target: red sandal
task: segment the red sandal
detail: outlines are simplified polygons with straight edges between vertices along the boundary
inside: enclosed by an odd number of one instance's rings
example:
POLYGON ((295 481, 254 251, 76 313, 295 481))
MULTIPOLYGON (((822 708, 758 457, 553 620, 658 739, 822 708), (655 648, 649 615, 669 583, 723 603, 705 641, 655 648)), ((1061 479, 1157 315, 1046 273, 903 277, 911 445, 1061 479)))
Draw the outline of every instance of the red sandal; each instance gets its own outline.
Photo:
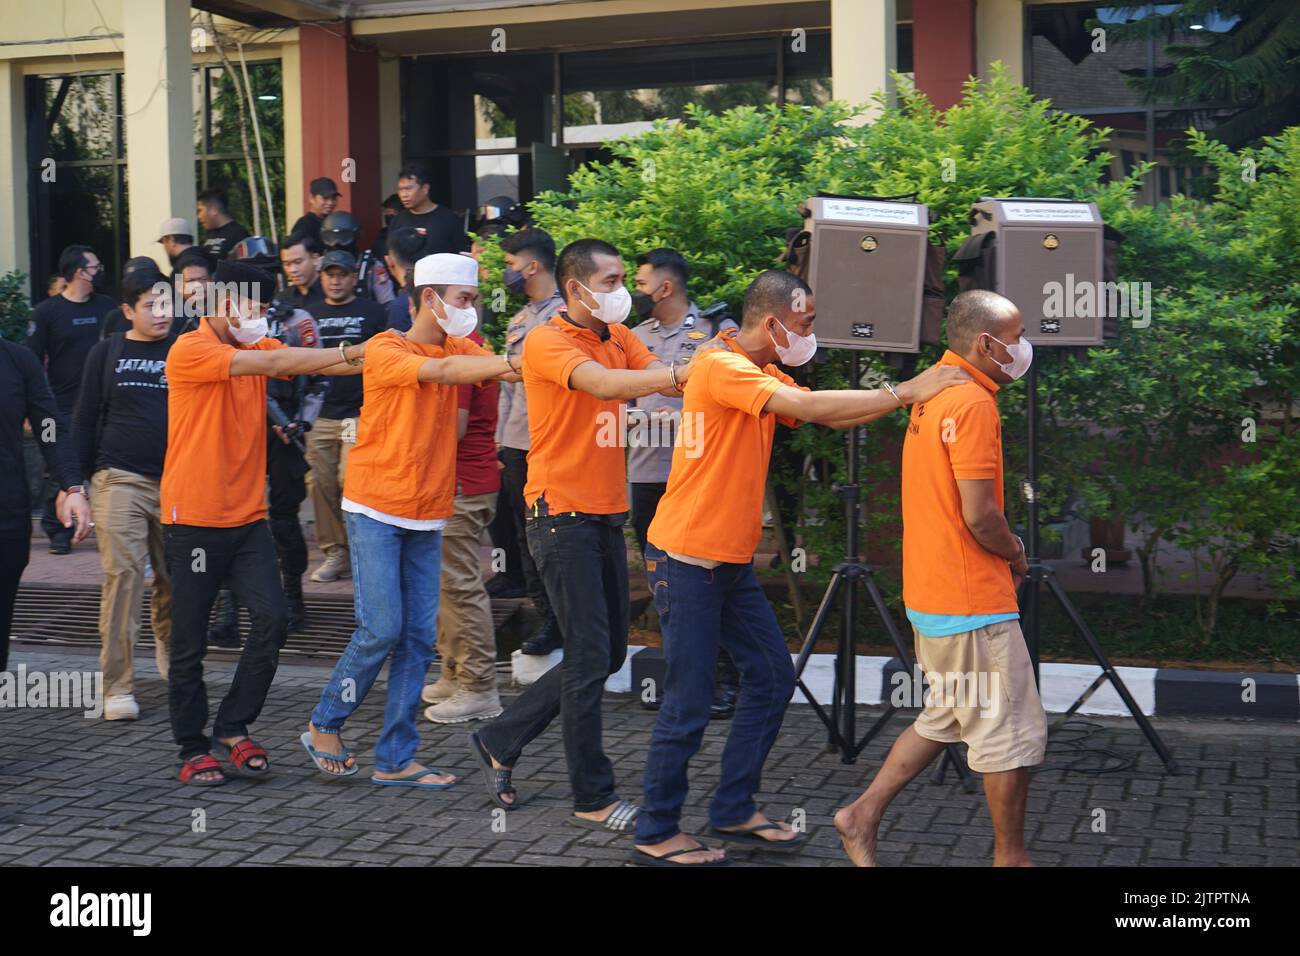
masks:
POLYGON ((210 754, 203 755, 189 758, 183 761, 178 779, 183 783, 200 786, 213 786, 226 783, 227 778, 219 762, 210 754), (198 775, 212 771, 220 772, 221 776, 217 779, 200 779, 198 775))
POLYGON ((250 738, 246 738, 230 746, 217 739, 213 743, 214 752, 231 761, 235 775, 249 778, 261 778, 267 776, 270 771, 269 754, 250 738), (261 768, 249 766, 248 761, 260 757, 265 762, 261 768))

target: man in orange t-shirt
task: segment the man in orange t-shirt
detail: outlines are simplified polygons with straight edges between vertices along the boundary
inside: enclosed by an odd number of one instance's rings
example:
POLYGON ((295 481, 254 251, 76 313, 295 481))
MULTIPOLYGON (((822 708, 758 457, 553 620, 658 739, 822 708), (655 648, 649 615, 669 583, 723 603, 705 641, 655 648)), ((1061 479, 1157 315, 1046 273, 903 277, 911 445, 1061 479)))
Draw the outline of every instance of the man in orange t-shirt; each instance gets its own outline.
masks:
POLYGON ((213 314, 201 319, 198 328, 179 337, 168 354, 165 369, 168 385, 168 443, 161 484, 161 519, 166 528, 166 554, 173 592, 169 703, 173 730, 182 761, 181 782, 204 785, 221 784, 226 778, 211 749, 229 757, 237 774, 263 776, 270 770, 266 752, 248 737, 248 725, 257 719, 275 673, 288 615, 274 545, 266 520, 266 378, 305 374, 357 374, 364 347, 330 350, 288 347, 267 336, 266 308, 276 289, 272 277, 250 264, 224 261, 217 267, 212 288, 213 314), (207 736, 208 703, 203 671, 209 613, 223 579, 250 614, 252 625, 230 688, 207 736))
POLYGON ((1022 541, 1012 533, 1004 514, 1001 427, 996 398, 999 387, 1020 377, 1030 367, 1032 352, 1018 308, 1006 298, 985 290, 961 293, 950 306, 947 322, 948 345, 939 365, 967 370, 972 380, 913 406, 903 449, 902 482, 904 604, 915 633, 917 661, 929 687, 916 723, 901 733, 869 788, 857 801, 837 813, 835 823, 850 858, 859 866, 874 866, 878 825, 888 803, 950 743, 967 743, 969 767, 982 774, 994 830, 994 865, 1032 865, 1022 837, 1030 767, 1043 762, 1046 746, 1046 720, 1018 620, 1016 587, 1028 570, 1022 541))
POLYGON ((622 529, 628 513, 624 431, 619 413, 621 402, 656 392, 680 394, 675 386, 686 383, 690 366, 669 367, 660 362, 623 323, 631 309, 631 298, 625 286, 626 268, 616 248, 598 239, 580 239, 561 250, 557 265, 557 280, 566 308, 528 334, 524 344, 523 367, 530 440, 526 489, 527 539, 563 636, 564 660, 528 687, 501 715, 470 737, 472 752, 482 767, 493 801, 507 810, 516 806, 510 773, 526 745, 560 715, 575 811, 570 819, 575 825, 607 832, 627 832, 640 808, 617 797, 612 766, 602 747, 601 698, 606 678, 621 667, 626 655, 629 614, 627 551, 622 529))
POLYGON ((354 583, 356 628, 325 687, 301 741, 319 770, 331 776, 350 776, 358 771, 339 736, 344 723, 366 696, 386 661, 390 659, 383 727, 375 748, 374 785, 446 790, 456 778, 415 760, 419 737, 416 720, 427 670, 434 657, 440 590, 441 534, 454 510, 456 490, 458 387, 497 378, 518 379, 506 361, 466 338, 478 324, 472 305, 479 281, 476 260, 453 252, 420 258, 412 270, 411 296, 412 326, 408 332, 385 331, 368 339, 362 410, 344 484, 341 507, 346 519, 354 583))
POLYGON ((813 391, 796 386, 774 363, 795 367, 810 361, 816 351, 814 295, 803 279, 783 270, 761 272, 745 293, 741 329, 721 334, 695 361, 683 403, 681 429, 696 434, 675 447, 666 491, 647 531, 646 565, 661 625, 667 668, 663 699, 647 756, 644 784, 645 806, 638 820, 632 862, 648 865, 708 865, 724 861, 721 851, 706 850, 678 827, 688 787, 687 764, 698 750, 711 711, 718 646, 728 650, 740 672, 740 692, 721 763, 721 777, 709 812, 712 833, 724 842, 785 852, 796 851, 804 840, 789 825, 772 823, 754 804, 765 762, 796 684, 790 653, 774 614, 756 578, 751 559, 761 536, 764 491, 776 421, 792 428, 805 420, 841 429, 870 422, 913 400, 923 400, 968 377, 962 370, 933 368, 894 389, 813 391))

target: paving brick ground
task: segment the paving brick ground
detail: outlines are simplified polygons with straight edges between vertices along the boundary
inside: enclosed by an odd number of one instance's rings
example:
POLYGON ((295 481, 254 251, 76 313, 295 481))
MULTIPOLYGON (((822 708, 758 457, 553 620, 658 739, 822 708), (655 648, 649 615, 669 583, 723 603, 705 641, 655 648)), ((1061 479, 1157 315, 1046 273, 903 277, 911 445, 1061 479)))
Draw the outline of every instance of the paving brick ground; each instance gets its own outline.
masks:
MULTIPOLYGON (((529 805, 507 816, 501 833, 463 745, 465 730, 425 726, 421 757, 466 776, 451 792, 384 792, 367 783, 370 753, 380 723, 383 680, 349 725, 347 737, 364 770, 349 782, 321 780, 296 742, 327 673, 321 665, 283 665, 255 735, 271 749, 277 773, 265 782, 236 781, 205 791, 179 785, 166 709, 165 686, 144 656, 137 663, 142 719, 133 724, 87 719, 74 710, 19 709, 0 712, 0 864, 101 866, 484 865, 600 866, 622 864, 628 842, 566 826, 568 792, 558 726, 543 735, 515 773, 529 805), (194 832, 201 810, 207 832, 194 832)), ((1031 790, 1026 829, 1038 862, 1051 865, 1185 865, 1294 866, 1300 859, 1300 730, 1293 724, 1158 720, 1156 725, 1183 765, 1183 775, 1168 777, 1130 720, 1093 719, 1094 734, 1073 746, 1060 737, 1031 790), (1101 750, 1136 760, 1134 768, 1111 774, 1083 774, 1068 764, 1103 765, 1101 750), (1093 831, 1100 811, 1106 832, 1093 831)), ((846 865, 829 819, 835 808, 858 792, 904 721, 899 720, 850 767, 824 751, 824 732, 807 706, 793 706, 768 765, 761 803, 776 816, 803 811, 811 844, 797 859, 734 856, 741 863, 805 866, 846 865)), ((938 786, 923 778, 904 791, 885 821, 880 858, 887 865, 986 865, 993 839, 980 794, 965 794, 951 778, 938 786)), ((627 797, 636 798, 653 715, 629 698, 607 696, 605 742, 627 797)), ((727 725, 714 723, 698 760, 686 826, 702 832, 706 797, 717 781, 717 764, 727 725)), ((74 653, 50 654, 19 646, 10 661, 43 671, 93 670, 94 657, 74 653)), ((227 662, 209 665, 210 691, 223 692, 234 667, 227 662)))

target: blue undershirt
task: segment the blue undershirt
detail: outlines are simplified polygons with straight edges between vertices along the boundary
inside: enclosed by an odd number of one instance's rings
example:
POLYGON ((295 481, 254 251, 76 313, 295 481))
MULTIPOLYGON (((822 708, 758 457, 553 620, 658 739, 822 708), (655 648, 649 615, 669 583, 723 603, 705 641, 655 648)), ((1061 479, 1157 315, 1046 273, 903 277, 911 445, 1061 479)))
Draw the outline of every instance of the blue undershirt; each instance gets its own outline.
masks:
POLYGON ((995 623, 1019 619, 1019 612, 1007 612, 992 614, 971 615, 937 614, 921 612, 906 608, 907 618, 922 635, 928 637, 936 637, 949 636, 969 631, 995 623))

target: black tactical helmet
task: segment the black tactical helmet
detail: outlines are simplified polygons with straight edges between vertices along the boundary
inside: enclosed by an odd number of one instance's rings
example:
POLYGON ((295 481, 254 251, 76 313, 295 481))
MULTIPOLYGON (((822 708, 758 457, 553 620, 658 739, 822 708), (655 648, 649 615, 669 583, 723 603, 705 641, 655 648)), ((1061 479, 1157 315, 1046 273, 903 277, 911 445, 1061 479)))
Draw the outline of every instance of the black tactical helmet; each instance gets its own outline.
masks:
POLYGON ((321 226, 321 242, 327 248, 349 248, 354 247, 360 232, 359 224, 353 215, 347 211, 335 211, 324 219, 321 226))
POLYGON ((265 237, 257 235, 244 238, 232 248, 227 258, 233 261, 245 262, 271 272, 272 276, 278 273, 280 266, 276 244, 265 237))

